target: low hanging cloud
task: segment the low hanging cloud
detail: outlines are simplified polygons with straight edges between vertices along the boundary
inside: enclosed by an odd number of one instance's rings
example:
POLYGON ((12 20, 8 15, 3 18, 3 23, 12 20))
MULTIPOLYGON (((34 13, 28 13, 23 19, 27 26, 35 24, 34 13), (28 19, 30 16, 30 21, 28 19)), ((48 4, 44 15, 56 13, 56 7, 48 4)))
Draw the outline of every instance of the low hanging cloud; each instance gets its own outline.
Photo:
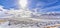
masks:
POLYGON ((11 10, 4 9, 1 5, 0 8, 0 18, 18 18, 20 14, 21 16, 21 13, 26 13, 27 11, 27 14, 26 15, 30 14, 32 12, 30 12, 26 10, 25 9, 26 12, 23 11, 25 10, 19 9, 21 10, 15 10, 12 8, 9 9, 11 10))
POLYGON ((0 18, 10 17, 11 15, 7 12, 9 12, 9 10, 2 8, 4 7, 0 5, 0 18))

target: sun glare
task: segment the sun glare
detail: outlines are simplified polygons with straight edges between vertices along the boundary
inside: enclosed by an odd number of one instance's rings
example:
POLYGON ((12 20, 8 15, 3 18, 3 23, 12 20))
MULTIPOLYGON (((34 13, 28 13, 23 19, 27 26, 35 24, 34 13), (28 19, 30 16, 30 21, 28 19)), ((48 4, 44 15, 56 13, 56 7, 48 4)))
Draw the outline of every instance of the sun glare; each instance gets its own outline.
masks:
POLYGON ((21 8, 25 8, 27 5, 27 0, 20 0, 19 3, 21 7, 21 8))

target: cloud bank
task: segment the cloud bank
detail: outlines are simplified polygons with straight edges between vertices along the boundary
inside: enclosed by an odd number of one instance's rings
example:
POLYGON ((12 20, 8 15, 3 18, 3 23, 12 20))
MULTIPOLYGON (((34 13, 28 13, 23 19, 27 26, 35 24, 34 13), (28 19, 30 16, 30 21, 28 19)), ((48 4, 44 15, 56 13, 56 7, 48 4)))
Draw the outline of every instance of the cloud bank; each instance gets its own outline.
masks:
POLYGON ((0 18, 10 17, 12 15, 8 13, 10 10, 4 9, 4 7, 0 5, 0 18))

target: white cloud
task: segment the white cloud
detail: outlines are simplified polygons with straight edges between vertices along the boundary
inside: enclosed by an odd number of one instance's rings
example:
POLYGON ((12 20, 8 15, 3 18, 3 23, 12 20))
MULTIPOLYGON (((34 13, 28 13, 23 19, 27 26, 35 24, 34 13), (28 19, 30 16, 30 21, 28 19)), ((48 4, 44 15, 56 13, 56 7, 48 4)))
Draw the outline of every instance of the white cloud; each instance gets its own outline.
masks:
POLYGON ((4 7, 0 5, 0 18, 2 18, 10 16, 9 13, 8 15, 9 10, 2 8, 4 7))

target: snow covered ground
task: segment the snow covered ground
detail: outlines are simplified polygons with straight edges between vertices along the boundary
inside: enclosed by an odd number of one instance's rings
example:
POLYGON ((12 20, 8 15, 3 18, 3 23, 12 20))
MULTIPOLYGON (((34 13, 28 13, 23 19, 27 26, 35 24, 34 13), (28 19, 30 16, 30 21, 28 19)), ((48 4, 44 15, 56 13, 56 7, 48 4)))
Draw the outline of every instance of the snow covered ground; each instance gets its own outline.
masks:
POLYGON ((0 27, 5 28, 44 28, 46 26, 53 26, 57 24, 60 24, 60 21, 58 20, 53 21, 55 20, 52 21, 40 21, 42 20, 38 21, 34 20, 35 21, 31 20, 26 19, 28 20, 17 20, 11 19, 13 20, 7 20, 11 23, 8 24, 8 26, 0 26, 0 27))

